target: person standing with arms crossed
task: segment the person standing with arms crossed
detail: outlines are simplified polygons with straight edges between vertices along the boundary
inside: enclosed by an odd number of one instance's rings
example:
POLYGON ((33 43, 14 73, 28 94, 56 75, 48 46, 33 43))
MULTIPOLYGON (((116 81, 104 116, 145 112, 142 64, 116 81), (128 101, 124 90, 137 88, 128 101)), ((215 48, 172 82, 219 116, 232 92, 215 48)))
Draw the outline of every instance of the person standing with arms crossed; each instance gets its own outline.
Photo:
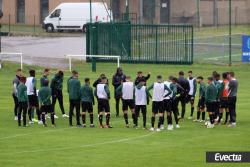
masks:
POLYGON ((76 110, 76 123, 77 127, 81 127, 80 120, 80 92, 81 84, 79 80, 78 79, 78 73, 77 71, 73 71, 72 74, 73 74, 71 79, 68 82, 68 86, 69 100, 70 104, 69 119, 69 124, 72 128, 73 124, 72 123, 73 112, 75 108, 76 110))
POLYGON ((27 88, 25 84, 26 80, 26 77, 20 77, 20 82, 17 88, 18 106, 19 104, 18 113, 18 126, 21 126, 21 115, 22 113, 23 121, 23 127, 26 127, 26 117, 28 105, 28 103, 27 88))
POLYGON ((97 97, 98 105, 98 112, 99 118, 98 116, 100 127, 101 128, 113 128, 112 127, 110 124, 110 106, 109 102, 110 98, 110 92, 107 83, 107 79, 106 77, 102 77, 101 79, 101 83, 98 84, 95 90, 95 96, 97 97), (103 121, 104 111, 106 115, 106 126, 104 127, 103 122, 103 121))
POLYGON ((20 79, 22 75, 22 71, 21 69, 17 69, 16 71, 16 75, 14 79, 13 80, 12 85, 13 83, 13 88, 12 95, 14 102, 14 120, 18 120, 18 102, 19 104, 18 100, 18 96, 17 92, 18 94, 17 90, 18 86, 20 83, 20 79))
POLYGON ((40 88, 44 87, 45 85, 45 81, 47 84, 47 80, 49 84, 49 78, 48 80, 49 72, 50 70, 46 68, 47 69, 44 69, 43 75, 40 79, 40 88))
POLYGON ((177 82, 185 91, 185 93, 180 95, 178 98, 178 105, 180 101, 181 103, 181 109, 182 107, 181 113, 181 117, 183 120, 185 115, 186 109, 186 105, 188 96, 187 96, 190 90, 190 88, 188 80, 184 78, 184 72, 182 71, 179 72, 179 77, 177 82))
POLYGON ((94 97, 93 90, 90 85, 90 80, 89 78, 85 78, 85 84, 81 87, 80 92, 81 101, 82 111, 82 119, 83 125, 82 125, 85 129, 86 125, 86 112, 88 111, 90 118, 90 127, 93 128, 95 127, 93 121, 94 118, 93 113, 93 106, 95 103, 94 97))
POLYGON ((216 87, 213 83, 213 79, 212 77, 208 77, 208 84, 205 95, 205 99, 208 115, 209 113, 210 123, 205 124, 207 125, 207 128, 214 128, 214 119, 215 121, 214 115, 216 111, 217 96, 217 92, 218 92, 216 87))
MULTIPOLYGON (((52 92, 52 112, 54 113, 56 113, 55 110, 55 105, 57 100, 58 100, 60 108, 62 113, 62 117, 64 118, 68 118, 69 116, 65 114, 65 112, 63 102, 63 92, 62 94, 63 87, 63 83, 64 75, 63 71, 58 71, 57 75, 56 73, 55 75, 51 81, 50 87, 52 92)), ((54 118, 58 118, 55 114, 54 117, 54 118)))
POLYGON ((116 104, 116 117, 119 117, 119 105, 121 97, 121 94, 116 91, 115 90, 123 83, 121 82, 125 82, 126 78, 126 77, 123 73, 122 68, 119 67, 119 69, 118 67, 115 75, 113 75, 112 83, 114 87, 114 96, 116 104))
POLYGON ((238 85, 238 81, 236 80, 234 72, 229 72, 228 77, 229 83, 228 87, 229 85, 228 104, 228 108, 230 116, 230 125, 229 123, 228 127, 236 127, 236 107, 237 97, 238 85))
POLYGON ((41 118, 41 114, 39 110, 39 104, 37 92, 37 81, 35 77, 36 73, 35 70, 31 70, 29 71, 30 77, 28 77, 26 83, 25 83, 27 87, 27 92, 29 104, 28 107, 28 111, 30 122, 30 124, 33 124, 35 120, 34 117, 34 109, 36 109, 36 112, 38 120, 38 124, 42 124, 41 118))
POLYGON ((187 98, 188 97, 187 101, 190 102, 191 108, 191 112, 189 117, 187 118, 189 119, 193 119, 194 108, 194 104, 195 98, 197 87, 197 83, 196 78, 193 77, 193 73, 192 71, 188 71, 188 76, 187 81, 188 79, 190 89, 188 93, 188 94, 187 98))
POLYGON ((43 82, 43 88, 42 86, 40 90, 39 91, 39 98, 41 105, 40 110, 42 115, 42 119, 43 125, 44 127, 48 127, 47 126, 45 118, 45 115, 49 113, 51 114, 51 119, 52 127, 55 127, 54 117, 54 113, 52 112, 51 97, 51 88, 49 88, 49 82, 50 81, 46 80, 43 82))

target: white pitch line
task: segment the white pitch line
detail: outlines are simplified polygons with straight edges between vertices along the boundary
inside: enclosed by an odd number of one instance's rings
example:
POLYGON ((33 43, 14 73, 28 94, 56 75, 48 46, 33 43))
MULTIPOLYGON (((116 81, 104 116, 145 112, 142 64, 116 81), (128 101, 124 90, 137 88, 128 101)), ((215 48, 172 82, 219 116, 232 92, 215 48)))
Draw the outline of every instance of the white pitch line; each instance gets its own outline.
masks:
MULTIPOLYGON (((220 57, 215 57, 209 58, 205 58, 205 60, 217 60, 223 58, 229 57, 230 56, 222 56, 220 57)), ((240 54, 239 54, 235 54, 230 57, 235 57, 240 56, 240 54)))
MULTIPOLYGON (((8 136, 0 138, 0 143, 2 140, 15 138, 25 136, 39 134, 47 133, 52 132, 56 132, 64 130, 73 129, 78 128, 76 127, 69 127, 67 128, 60 128, 53 130, 48 130, 37 133, 33 133, 19 134, 11 136, 8 136)), ((122 120, 115 120, 117 121, 113 121, 110 123, 114 122, 112 123, 124 121, 122 120)))
MULTIPOLYGON (((64 130, 69 129, 73 129, 69 127, 67 128, 63 128, 52 130, 48 130, 41 132, 37 133, 33 133, 19 134, 11 136, 4 137, 0 138, 0 143, 1 141, 1 140, 10 139, 19 137, 31 135, 40 134, 52 132, 55 132, 64 130)), ((72 127, 75 128, 77 127, 72 127)))
POLYGON ((93 147, 102 145, 118 143, 129 141, 137 140, 138 139, 145 138, 154 134, 154 132, 150 133, 147 133, 149 134, 133 137, 122 139, 115 140, 111 141, 108 141, 100 143, 91 144, 83 145, 72 147, 63 147, 52 149, 47 149, 33 150, 29 151, 13 152, 9 153, 7 152, 5 153, 1 152, 0 154, 3 155, 7 155, 12 154, 10 155, 17 154, 29 153, 46 152, 55 151, 68 150, 78 148, 82 148, 93 147))

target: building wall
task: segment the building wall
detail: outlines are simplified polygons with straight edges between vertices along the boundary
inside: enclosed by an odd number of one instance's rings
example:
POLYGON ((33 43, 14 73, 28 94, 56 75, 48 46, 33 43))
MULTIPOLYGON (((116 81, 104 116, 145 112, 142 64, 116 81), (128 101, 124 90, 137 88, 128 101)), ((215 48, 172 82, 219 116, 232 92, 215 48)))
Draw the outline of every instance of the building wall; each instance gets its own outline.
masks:
POLYGON ((9 15, 13 14, 11 15, 15 15, 16 14, 16 10, 15 5, 16 7, 16 1, 14 0, 3 0, 2 5, 2 10, 4 15, 2 19, 1 20, 2 23, 8 23, 9 21, 13 23, 16 22, 16 17, 12 17, 10 16, 9 18, 9 15))
MULTIPOLYGON (((218 19, 218 24, 220 25, 224 25, 229 23, 229 1, 227 0, 218 0, 218 7, 217 12, 218 12, 217 16, 216 13, 214 16, 213 5, 213 1, 201 1, 200 6, 200 13, 201 21, 203 25, 214 25, 214 17, 218 19)), ((249 19, 248 18, 248 11, 250 11, 250 0, 232 0, 232 23, 243 24, 250 23, 249 19)))
POLYGON ((36 24, 36 25, 40 23, 40 0, 25 0, 25 22, 26 24, 30 24, 32 25, 36 24))
POLYGON ((170 23, 184 23, 193 22, 193 20, 195 17, 197 13, 197 0, 175 0, 170 2, 171 7, 170 8, 170 23))

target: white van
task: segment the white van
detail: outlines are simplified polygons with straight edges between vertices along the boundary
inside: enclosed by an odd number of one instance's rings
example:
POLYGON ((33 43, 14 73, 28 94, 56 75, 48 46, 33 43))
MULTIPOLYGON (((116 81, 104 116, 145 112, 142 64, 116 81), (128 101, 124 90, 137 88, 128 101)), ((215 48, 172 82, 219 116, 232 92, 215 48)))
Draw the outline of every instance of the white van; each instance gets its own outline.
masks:
MULTIPOLYGON (((90 20, 90 3, 62 3, 53 10, 45 19, 43 23, 43 28, 48 32, 52 32, 56 30, 60 32, 64 30, 80 30, 85 31, 86 25, 90 20)), ((110 22, 110 18, 112 14, 110 10, 106 10, 108 9, 106 3, 92 3, 92 22, 110 22)))

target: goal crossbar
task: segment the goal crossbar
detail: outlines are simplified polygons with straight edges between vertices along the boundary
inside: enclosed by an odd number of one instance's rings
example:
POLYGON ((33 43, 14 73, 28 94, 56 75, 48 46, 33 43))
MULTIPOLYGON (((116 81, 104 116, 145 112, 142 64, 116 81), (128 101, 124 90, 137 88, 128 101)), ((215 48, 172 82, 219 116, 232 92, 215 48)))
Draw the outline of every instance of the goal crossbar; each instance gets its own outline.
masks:
POLYGON ((2 57, 5 55, 7 55, 11 57, 11 56, 15 55, 16 56, 20 56, 20 59, 21 69, 23 69, 23 54, 21 53, 17 53, 5 52, 1 52, 0 55, 0 70, 2 67, 2 57))
MULTIPOLYGON (((108 55, 71 55, 69 54, 65 56, 68 58, 69 64, 69 71, 72 71, 72 59, 73 57, 80 58, 80 57, 87 58, 110 58, 117 59, 117 67, 120 67, 120 60, 121 56, 113 55, 112 56, 108 55)), ((93 63, 92 64, 93 66, 93 63)))

